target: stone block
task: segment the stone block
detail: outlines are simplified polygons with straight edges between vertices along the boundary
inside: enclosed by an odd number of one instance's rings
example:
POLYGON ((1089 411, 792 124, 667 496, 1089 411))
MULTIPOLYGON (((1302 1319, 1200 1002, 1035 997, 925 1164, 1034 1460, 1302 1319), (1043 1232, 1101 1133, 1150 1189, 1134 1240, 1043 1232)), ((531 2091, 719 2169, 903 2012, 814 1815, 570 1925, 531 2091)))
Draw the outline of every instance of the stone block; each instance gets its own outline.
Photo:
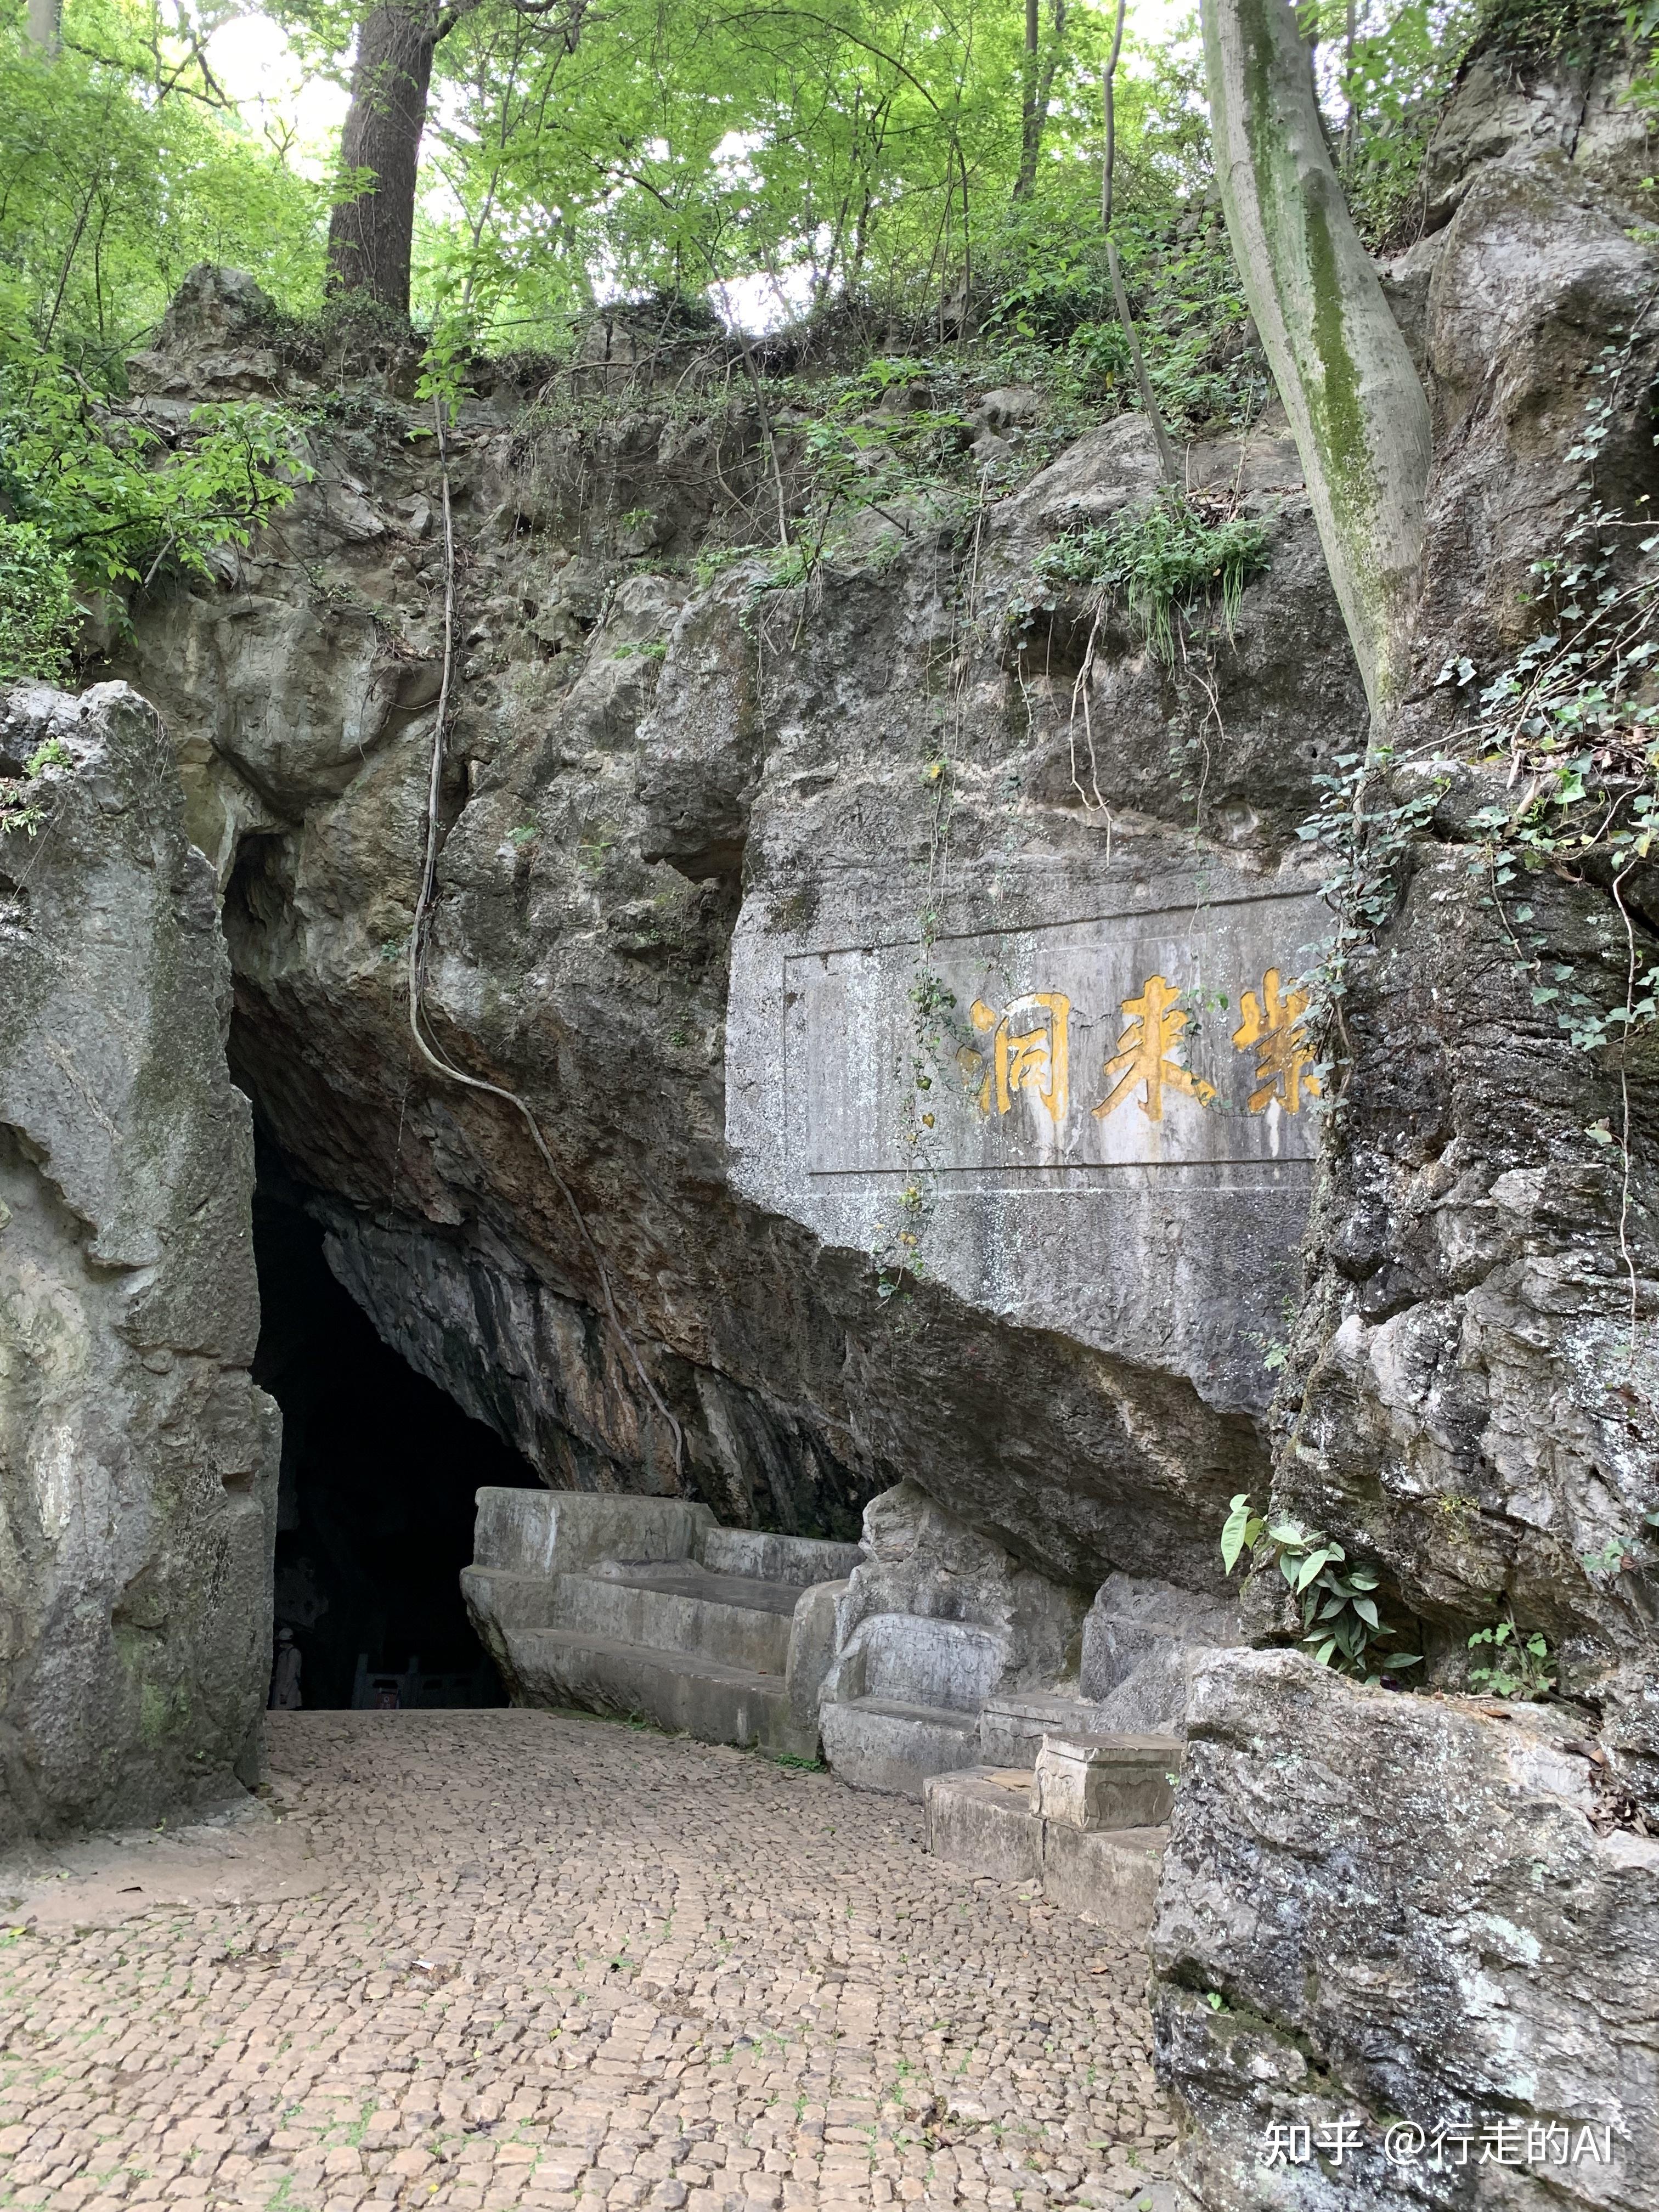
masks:
POLYGON ((742 1576, 805 1588, 828 1583, 842 1583, 863 1560, 862 1547, 761 1531, 711 1526, 704 1528, 697 1557, 712 1572, 742 1576))
POLYGON ((1000 1691, 990 1698, 980 1714, 979 1731, 981 1761, 988 1765, 1033 1769, 1045 1735, 1101 1735, 1111 1733, 1113 1724, 1104 1709, 1073 1695, 1042 1691, 1000 1691))
POLYGON ((672 1563, 655 1570, 559 1574, 553 1583, 550 1626, 611 1640, 719 1661, 726 1665, 781 1677, 787 1663, 794 1593, 764 1583, 710 1575, 700 1568, 672 1563), (775 1593, 782 1603, 766 1602, 775 1593))
POLYGON ((1162 1860, 1168 1840, 1168 1829, 1158 1827, 1108 1831, 1079 1829, 1060 1821, 1045 1820, 1042 1825, 1042 1880, 1044 1896, 1052 1903, 1097 1925, 1109 1928, 1142 1941, 1153 1923, 1162 1860))
POLYGON ((520 1574, 549 1576, 587 1566, 600 1559, 670 1560, 691 1558, 703 1530, 714 1525, 708 1507, 678 1499, 598 1493, 488 1487, 477 1491, 473 1564, 520 1574))
POLYGON ((516 1639, 510 1649, 510 1683, 516 1702, 534 1705, 568 1705, 592 1711, 646 1719, 667 1731, 689 1735, 699 1740, 812 1759, 817 1752, 817 1732, 793 1725, 784 1679, 722 1665, 713 1659, 617 1642, 580 1632, 556 1631, 516 1639))
POLYGON ((995 1684, 1006 1657, 1006 1640, 989 1631, 957 1621, 887 1612, 861 1620, 838 1658, 827 1696, 838 1698, 867 1697, 963 1714, 975 1718, 995 1684))
POLYGON ((1049 1735, 1043 1739, 1034 1769, 1032 1808, 1047 1820, 1084 1830, 1120 1830, 1159 1827, 1168 1821, 1174 1802, 1173 1774, 1182 1752, 1176 1740, 1164 1736, 1049 1735))
POLYGON ((933 1855, 969 1873, 1012 1882, 1039 1881, 1042 1874, 1042 1832, 1030 1808, 1030 1771, 976 1766, 928 1778, 923 1787, 927 1847, 933 1855))
POLYGON ((838 1603, 848 1588, 845 1582, 821 1582, 804 1590, 791 1618, 786 1675, 792 1718, 799 1729, 816 1731, 821 1694, 835 1656, 838 1603))
POLYGON ((845 1702, 825 1700, 819 1711, 819 1725, 825 1759, 840 1778, 853 1786, 920 1798, 927 1777, 973 1765, 978 1754, 972 1716, 866 1698, 845 1702))

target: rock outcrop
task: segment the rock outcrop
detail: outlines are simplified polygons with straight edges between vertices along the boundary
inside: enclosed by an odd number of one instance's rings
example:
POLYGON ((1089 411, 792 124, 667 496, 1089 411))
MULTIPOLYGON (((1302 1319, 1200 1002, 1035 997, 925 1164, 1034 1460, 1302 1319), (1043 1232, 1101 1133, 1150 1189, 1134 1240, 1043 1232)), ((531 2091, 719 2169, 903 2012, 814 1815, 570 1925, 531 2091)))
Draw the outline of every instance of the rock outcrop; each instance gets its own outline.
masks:
POLYGON ((255 1778, 270 1662, 270 1601, 278 1434, 276 1409, 248 1378, 258 1317, 250 1227, 253 1143, 246 1101, 230 1085, 223 1049, 230 984, 210 866, 185 838, 178 766, 155 712, 124 686, 107 684, 74 700, 37 687, 0 693, 0 768, 12 805, 0 843, 0 1840, 66 1825, 135 1820, 224 1797, 255 1778))
MULTIPOLYGON (((907 1478, 1081 1607, 1114 1569, 1220 1597, 1212 1530, 1233 1491, 1267 1480, 1265 1343, 1280 1330, 1312 1173, 1310 1097, 1252 1107, 1256 1055, 1233 1042, 1243 994, 1298 971, 1324 918, 1296 830, 1323 769, 1363 729, 1363 702, 1288 447, 1267 434, 1194 453, 1195 479, 1231 485, 1271 532, 1271 571, 1246 589, 1232 637, 1193 638, 1210 689, 1174 677, 1128 625, 1040 580, 1035 563, 1060 534, 1152 500, 1156 455, 1134 417, 1091 432, 1005 501, 858 517, 805 587, 782 587, 769 556, 702 552, 750 538, 758 428, 738 404, 694 428, 673 409, 571 428, 503 387, 465 405, 449 450, 461 607, 428 1005, 432 1030, 458 1063, 526 1097, 592 1236, 590 1246, 514 1113, 412 1066, 403 988, 440 667, 441 482, 426 414, 396 398, 395 379, 313 416, 310 484, 225 576, 139 610, 121 669, 161 707, 179 748, 197 837, 220 868, 237 992, 232 1060, 279 1153, 328 1223, 330 1262, 388 1341, 503 1434, 553 1483, 696 1495, 724 1521, 851 1539, 866 1499, 907 1478), (1152 976, 1183 993, 1160 1097, 1113 1062, 1152 976), (683 1456, 607 1310, 599 1255, 625 1329, 684 1438, 683 1456)), ((271 371, 255 301, 198 281, 134 377, 164 411, 194 374, 204 395, 271 371)))
POLYGON ((1410 2207, 1636 2208, 1650 2204, 1659 2145, 1659 1840, 1621 1828, 1607 1761, 1571 1710, 1394 1694, 1348 1683, 1299 1654, 1257 1650, 1212 1657, 1198 1670, 1152 1945, 1160 2068, 1178 2084, 1195 2124, 1183 2148, 1184 2176, 1204 2205, 1308 2212, 1391 2212, 1410 2207))
MULTIPOLYGON (((1200 1676, 1154 1942, 1164 2071, 1191 2112, 1187 2176, 1207 2212, 1406 2205, 1631 2205, 1652 2197, 1659 2000, 1651 1973, 1659 1887, 1659 1590, 1652 1516, 1659 1504, 1659 1090, 1651 1032, 1622 1017, 1646 993, 1659 927, 1654 870, 1639 853, 1574 865, 1542 843, 1513 866, 1505 836, 1553 785, 1547 761, 1468 740, 1481 697, 1548 612, 1547 564, 1589 553, 1598 588, 1638 580, 1642 532, 1588 520, 1595 502, 1632 522, 1659 495, 1653 436, 1657 259, 1635 216, 1632 113, 1612 88, 1480 64, 1429 158, 1431 234, 1412 252, 1436 440, 1415 688, 1395 734, 1398 763, 1358 795, 1386 847, 1394 911, 1356 941, 1344 1012, 1351 1066, 1322 1162, 1277 1416, 1273 1501, 1376 1565, 1384 1607, 1410 1620, 1429 1684, 1467 1685, 1471 1632, 1509 1618, 1546 1638, 1557 1703, 1503 1705, 1368 1692, 1270 1652, 1211 1662, 1200 1676), (1433 2156, 1389 2165, 1382 2144, 1391 2122, 1454 2131, 1433 2156), (1365 2148, 1336 2160, 1343 2120, 1360 2122, 1365 2148)), ((1245 1608, 1259 1640, 1291 1633, 1273 1569, 1250 1583, 1245 1608)))

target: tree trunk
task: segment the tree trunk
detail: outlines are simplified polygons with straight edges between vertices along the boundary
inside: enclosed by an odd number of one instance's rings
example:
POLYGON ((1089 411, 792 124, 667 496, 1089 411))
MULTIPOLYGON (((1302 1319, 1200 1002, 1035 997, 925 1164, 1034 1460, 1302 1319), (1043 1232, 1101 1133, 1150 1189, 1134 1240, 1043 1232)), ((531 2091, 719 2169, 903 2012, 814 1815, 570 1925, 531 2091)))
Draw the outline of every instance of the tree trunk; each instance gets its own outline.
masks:
POLYGON ((1053 42, 1047 57, 1041 57, 1040 0, 1026 0, 1024 50, 1022 66, 1022 146, 1020 165, 1012 198, 1018 203, 1028 198, 1034 189, 1054 79, 1057 73, 1066 26, 1066 0, 1054 0, 1053 42))
POLYGON ((28 40, 47 54, 54 54, 60 49, 62 0, 27 0, 26 31, 28 40))
POLYGON ((363 294, 405 318, 409 313, 413 225, 420 143, 426 118, 434 47, 441 33, 433 0, 384 0, 366 16, 360 30, 348 113, 340 148, 343 167, 367 174, 361 193, 334 205, 328 240, 329 289, 333 295, 363 294))
POLYGON ((1300 455, 1326 558, 1376 718, 1385 721, 1400 701, 1407 677, 1410 628, 1419 586, 1431 430, 1426 398, 1338 184, 1324 140, 1308 53, 1288 0, 1202 0, 1206 63, 1218 175, 1233 253, 1300 455))
POLYGON ((1022 144, 1020 162, 1012 197, 1017 203, 1028 196, 1033 185, 1040 148, 1041 127, 1037 115, 1038 58, 1040 41, 1040 0, 1024 0, 1024 45, 1021 70, 1022 144))

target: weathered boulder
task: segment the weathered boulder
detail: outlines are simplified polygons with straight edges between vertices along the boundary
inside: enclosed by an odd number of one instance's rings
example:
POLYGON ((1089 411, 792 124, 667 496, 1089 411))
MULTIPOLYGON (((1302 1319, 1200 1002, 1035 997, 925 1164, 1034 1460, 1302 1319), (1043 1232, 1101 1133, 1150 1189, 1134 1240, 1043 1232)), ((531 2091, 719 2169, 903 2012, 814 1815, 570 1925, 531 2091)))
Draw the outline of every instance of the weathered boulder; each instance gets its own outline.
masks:
POLYGON ((0 693, 0 770, 16 804, 0 850, 0 1838, 73 1823, 137 1820, 228 1795, 255 1776, 270 1660, 270 1596, 279 1424, 275 1407, 248 1378, 258 1317, 251 1238, 252 1133, 247 1103, 230 1084, 223 1049, 230 981, 210 866, 185 837, 178 764, 156 714, 123 684, 102 684, 76 700, 37 687, 0 693))
POLYGON ((1160 2068, 1189 2108, 1182 2173, 1208 2212, 1398 2212, 1398 2208, 1649 2207, 1659 2156, 1659 1841, 1626 1826, 1605 1759, 1571 1709, 1399 1695, 1357 1686, 1294 1653, 1255 1651, 1218 1656, 1199 1668, 1151 1948, 1160 2068))

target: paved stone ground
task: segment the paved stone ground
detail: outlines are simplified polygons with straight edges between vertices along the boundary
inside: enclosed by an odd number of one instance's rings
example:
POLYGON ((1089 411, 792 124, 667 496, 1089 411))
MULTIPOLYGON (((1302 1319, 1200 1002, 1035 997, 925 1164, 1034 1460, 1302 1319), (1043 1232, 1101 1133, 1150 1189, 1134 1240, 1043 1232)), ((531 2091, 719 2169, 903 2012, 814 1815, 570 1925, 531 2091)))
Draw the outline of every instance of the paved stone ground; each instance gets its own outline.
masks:
POLYGON ((794 2206, 1157 2204, 1171 2129, 1152 2076, 1140 1954, 1016 1889, 963 1876, 925 1855, 918 1808, 848 1790, 829 1776, 570 1715, 509 1712, 272 1715, 272 1832, 287 1845, 287 1901, 104 1911, 77 1928, 73 1876, 36 1923, 0 1934, 0 2204, 26 2206, 255 2206, 313 2212, 376 2205, 727 2212, 794 2206), (306 1881, 291 1875, 296 1828, 313 1854, 306 1881))

